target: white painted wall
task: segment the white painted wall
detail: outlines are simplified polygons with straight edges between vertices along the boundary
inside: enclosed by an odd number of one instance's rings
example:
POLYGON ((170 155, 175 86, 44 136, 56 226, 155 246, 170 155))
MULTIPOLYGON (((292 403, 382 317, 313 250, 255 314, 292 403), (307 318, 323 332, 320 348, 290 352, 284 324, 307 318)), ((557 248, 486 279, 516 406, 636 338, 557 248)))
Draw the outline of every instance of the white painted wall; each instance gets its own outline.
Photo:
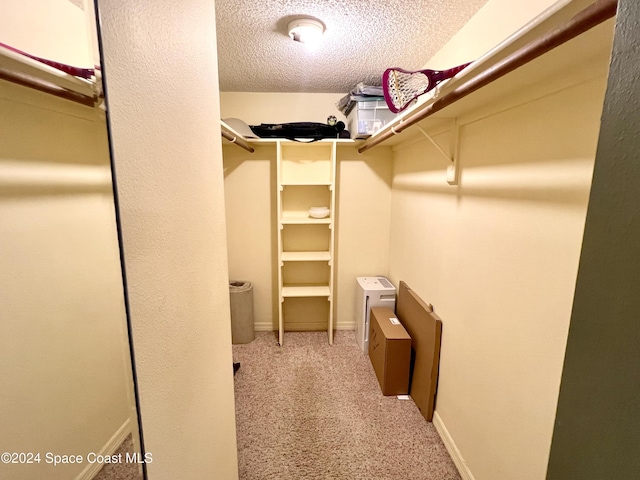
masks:
POLYGON ((183 478, 196 479, 217 478, 233 480, 238 477, 237 464, 229 302, 227 250, 224 203, 222 158, 217 81, 215 14, 214 3, 207 0, 174 1, 170 0, 105 0, 100 2, 105 75, 122 222, 122 227, 145 446, 154 458, 148 469, 150 480, 183 478))
MULTIPOLYGON (((584 77, 554 93, 536 85, 526 92, 526 100, 504 99, 503 104, 470 113, 460 118, 460 186, 447 186, 441 157, 426 140, 398 150, 394 153, 389 271, 394 284, 404 279, 443 318, 443 337, 435 421, 466 478, 480 480, 541 479, 546 473, 594 159, 606 79, 607 59, 600 59, 584 77)), ((484 42, 479 32, 486 31, 491 36, 513 15, 514 23, 524 23, 517 12, 549 3, 490 1, 470 23, 475 28, 463 30, 436 56, 452 66, 465 59, 464 49, 484 42)), ((436 139, 445 145, 449 138, 443 134, 436 139)), ((492 37, 485 44, 495 43, 492 37)))

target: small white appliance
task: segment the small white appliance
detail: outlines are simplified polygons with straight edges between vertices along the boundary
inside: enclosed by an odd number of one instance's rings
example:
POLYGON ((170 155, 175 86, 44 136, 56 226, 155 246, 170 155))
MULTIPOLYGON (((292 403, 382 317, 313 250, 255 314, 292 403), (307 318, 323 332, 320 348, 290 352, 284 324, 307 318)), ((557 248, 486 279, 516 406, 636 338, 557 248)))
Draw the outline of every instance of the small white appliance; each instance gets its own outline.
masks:
POLYGON ((368 353, 369 341, 370 315, 370 311, 372 307, 387 307, 395 311, 396 289, 387 278, 379 276, 377 277, 357 277, 357 285, 355 311, 356 337, 356 342, 363 352, 368 353))

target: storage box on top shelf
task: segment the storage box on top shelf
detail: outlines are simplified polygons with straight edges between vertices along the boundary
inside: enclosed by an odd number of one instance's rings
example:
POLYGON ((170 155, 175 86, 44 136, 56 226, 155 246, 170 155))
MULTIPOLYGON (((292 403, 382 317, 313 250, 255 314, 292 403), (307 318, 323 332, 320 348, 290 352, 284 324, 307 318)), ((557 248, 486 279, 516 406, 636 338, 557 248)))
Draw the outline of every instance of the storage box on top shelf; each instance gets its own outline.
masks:
POLYGON ((349 113, 347 117, 347 128, 352 138, 367 138, 380 129, 386 124, 394 119, 396 115, 390 111, 384 99, 379 99, 375 100, 358 101, 356 106, 349 113))
POLYGON ((369 356, 380 385, 383 395, 403 395, 408 393, 409 387, 411 352, 411 338, 392 310, 387 307, 372 307, 370 316, 369 356))

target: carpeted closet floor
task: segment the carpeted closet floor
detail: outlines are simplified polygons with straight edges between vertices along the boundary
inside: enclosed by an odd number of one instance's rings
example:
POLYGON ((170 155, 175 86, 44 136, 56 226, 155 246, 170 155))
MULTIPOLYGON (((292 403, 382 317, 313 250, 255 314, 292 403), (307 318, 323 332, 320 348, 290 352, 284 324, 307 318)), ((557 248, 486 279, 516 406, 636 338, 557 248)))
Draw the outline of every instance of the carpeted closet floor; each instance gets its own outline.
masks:
POLYGON ((352 480, 426 480, 461 479, 433 425, 424 419, 412 400, 400 400, 382 395, 368 356, 357 347, 353 331, 336 331, 334 346, 328 345, 326 332, 286 332, 283 347, 278 347, 276 338, 272 332, 258 332, 252 343, 233 346, 234 361, 242 364, 235 377, 236 418, 240 479, 245 480, 345 479, 352 480))
MULTIPOLYGON (((105 464, 97 475, 92 480, 143 480, 142 467, 136 463, 129 463, 125 461, 119 463, 105 464)), ((121 455, 121 459, 125 457, 126 453, 133 453, 134 451, 131 435, 129 435, 114 454, 115 455, 121 455)))

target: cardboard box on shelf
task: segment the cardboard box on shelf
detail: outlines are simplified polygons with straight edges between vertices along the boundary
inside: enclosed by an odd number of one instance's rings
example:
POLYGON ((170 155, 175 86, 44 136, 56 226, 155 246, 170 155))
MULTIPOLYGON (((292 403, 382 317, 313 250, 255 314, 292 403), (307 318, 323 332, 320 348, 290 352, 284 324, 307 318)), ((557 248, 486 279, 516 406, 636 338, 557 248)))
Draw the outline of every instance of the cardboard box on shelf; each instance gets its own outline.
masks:
POLYGON ((409 381, 411 354, 411 338, 392 310, 386 307, 372 307, 370 317, 370 327, 369 356, 380 385, 383 395, 400 395, 407 394, 409 390, 409 381))

